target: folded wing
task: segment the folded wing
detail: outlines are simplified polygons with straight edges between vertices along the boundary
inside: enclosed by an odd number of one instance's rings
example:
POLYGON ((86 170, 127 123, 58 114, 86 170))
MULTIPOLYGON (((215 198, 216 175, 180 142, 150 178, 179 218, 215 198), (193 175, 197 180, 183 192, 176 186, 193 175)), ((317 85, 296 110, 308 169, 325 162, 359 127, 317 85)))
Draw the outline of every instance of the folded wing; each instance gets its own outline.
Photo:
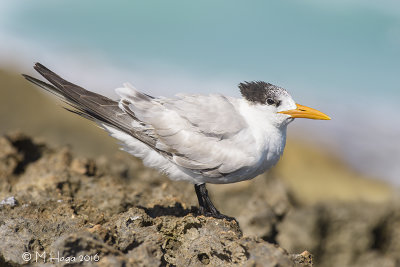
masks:
POLYGON ((131 114, 150 128, 157 140, 155 147, 172 155, 171 160, 176 164, 193 172, 210 177, 220 177, 238 170, 252 163, 254 159, 249 147, 251 135, 246 134, 246 123, 230 101, 226 97, 219 95, 204 96, 200 95, 179 95, 175 98, 151 98, 139 92, 129 85, 116 90, 121 97, 120 106, 124 111, 131 114))

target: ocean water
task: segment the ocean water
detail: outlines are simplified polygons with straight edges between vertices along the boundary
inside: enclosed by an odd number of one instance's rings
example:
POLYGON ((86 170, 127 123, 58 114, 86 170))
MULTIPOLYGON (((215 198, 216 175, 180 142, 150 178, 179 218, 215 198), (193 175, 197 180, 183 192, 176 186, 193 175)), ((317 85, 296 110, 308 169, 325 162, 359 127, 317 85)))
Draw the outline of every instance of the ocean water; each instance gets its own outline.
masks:
POLYGON ((400 1, 363 1, 359 0, 297 1, 203 1, 199 2, 177 1, 101 1, 3 0, 0 4, 0 67, 12 68, 33 74, 31 67, 34 62, 42 62, 67 78, 92 90, 114 97, 113 89, 128 81, 147 94, 170 96, 180 92, 205 93, 217 92, 233 96, 240 96, 236 85, 243 80, 264 80, 286 88, 299 103, 317 108, 331 116, 333 120, 328 122, 299 120, 290 125, 289 135, 301 137, 333 149, 358 170, 400 185, 400 120, 398 114, 400 95, 400 1))

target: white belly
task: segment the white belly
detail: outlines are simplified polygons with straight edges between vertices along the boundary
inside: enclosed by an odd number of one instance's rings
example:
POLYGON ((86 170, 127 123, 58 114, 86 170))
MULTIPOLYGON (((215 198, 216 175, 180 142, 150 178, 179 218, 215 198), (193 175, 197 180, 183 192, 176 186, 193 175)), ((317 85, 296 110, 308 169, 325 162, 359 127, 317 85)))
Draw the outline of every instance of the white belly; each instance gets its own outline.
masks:
POLYGON ((144 165, 154 168, 165 174, 172 180, 183 180, 194 184, 209 183, 219 184, 232 183, 252 179, 268 170, 277 163, 283 152, 286 140, 286 130, 274 132, 269 131, 268 134, 262 134, 257 137, 259 141, 252 145, 254 152, 254 161, 250 164, 241 168, 236 171, 217 178, 204 176, 187 169, 178 166, 145 144, 129 135, 114 128, 106 125, 101 126, 108 131, 112 137, 122 141, 123 149, 127 152, 143 160, 144 165))
POLYGON ((235 172, 220 178, 210 178, 204 177, 204 182, 209 183, 219 184, 240 182, 241 181, 252 179, 259 175, 263 173, 275 165, 279 160, 283 153, 286 141, 286 130, 285 130, 273 135, 266 136, 264 140, 265 142, 264 146, 259 150, 254 152, 256 156, 256 159, 253 164, 242 168, 235 172))

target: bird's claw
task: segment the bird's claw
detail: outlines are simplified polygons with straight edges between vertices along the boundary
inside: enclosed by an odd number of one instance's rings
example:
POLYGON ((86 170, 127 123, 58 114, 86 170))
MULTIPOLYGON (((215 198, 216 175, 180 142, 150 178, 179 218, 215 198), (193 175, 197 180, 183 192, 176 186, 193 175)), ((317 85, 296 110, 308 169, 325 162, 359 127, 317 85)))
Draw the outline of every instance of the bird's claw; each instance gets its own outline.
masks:
POLYGON ((198 215, 202 215, 206 217, 212 217, 218 219, 226 219, 228 221, 236 221, 237 223, 237 220, 233 217, 228 216, 223 214, 219 212, 213 212, 207 211, 200 207, 199 210, 198 215))

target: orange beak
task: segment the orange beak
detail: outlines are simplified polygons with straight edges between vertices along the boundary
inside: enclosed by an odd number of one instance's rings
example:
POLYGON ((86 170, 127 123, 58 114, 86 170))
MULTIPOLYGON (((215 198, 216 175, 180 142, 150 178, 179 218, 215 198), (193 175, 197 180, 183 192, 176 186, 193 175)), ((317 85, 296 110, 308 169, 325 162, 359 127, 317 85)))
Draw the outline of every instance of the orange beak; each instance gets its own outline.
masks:
POLYGON ((289 115, 293 118, 304 118, 320 120, 330 120, 331 118, 325 114, 315 109, 305 106, 299 105, 301 104, 296 104, 297 108, 292 110, 282 111, 278 113, 280 113, 289 115))

